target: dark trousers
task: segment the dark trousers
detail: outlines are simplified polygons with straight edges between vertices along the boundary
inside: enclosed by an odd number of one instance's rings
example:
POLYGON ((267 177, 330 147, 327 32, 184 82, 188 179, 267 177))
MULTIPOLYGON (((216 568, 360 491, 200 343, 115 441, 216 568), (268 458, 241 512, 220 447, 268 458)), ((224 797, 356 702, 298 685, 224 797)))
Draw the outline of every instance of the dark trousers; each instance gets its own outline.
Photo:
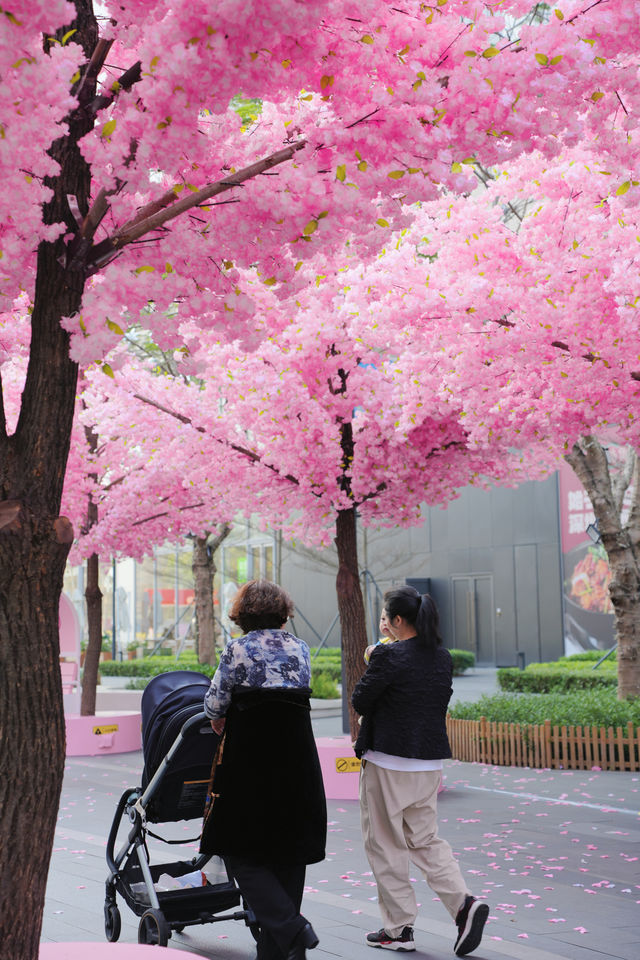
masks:
POLYGON ((282 960, 287 954, 295 937, 303 928, 307 922, 300 912, 304 888, 306 865, 280 866, 257 864, 238 857, 225 856, 228 871, 235 879, 243 896, 255 914, 260 927, 260 933, 257 944, 257 960, 282 960))

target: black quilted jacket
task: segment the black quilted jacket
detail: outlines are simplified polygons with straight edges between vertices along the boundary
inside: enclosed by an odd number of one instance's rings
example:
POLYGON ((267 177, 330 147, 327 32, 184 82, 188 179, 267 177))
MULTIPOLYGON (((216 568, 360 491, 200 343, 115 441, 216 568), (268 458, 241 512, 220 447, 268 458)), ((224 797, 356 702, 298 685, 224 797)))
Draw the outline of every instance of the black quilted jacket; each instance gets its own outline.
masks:
POLYGON ((354 750, 359 758, 368 748, 396 756, 424 759, 443 759, 452 757, 445 724, 447 707, 452 694, 452 661, 450 653, 442 646, 430 654, 416 637, 374 647, 367 669, 356 686, 352 698, 353 708, 364 718, 354 750))

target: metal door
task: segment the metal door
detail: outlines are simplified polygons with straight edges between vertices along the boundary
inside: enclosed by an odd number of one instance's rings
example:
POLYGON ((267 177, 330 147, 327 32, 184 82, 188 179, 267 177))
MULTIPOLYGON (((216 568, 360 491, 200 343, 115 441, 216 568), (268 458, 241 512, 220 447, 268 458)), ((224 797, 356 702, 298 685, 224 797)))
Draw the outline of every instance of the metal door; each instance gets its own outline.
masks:
POLYGON ((495 663, 495 635, 493 611, 493 579, 491 575, 452 576, 451 581, 453 624, 452 647, 473 652, 477 663, 495 663))

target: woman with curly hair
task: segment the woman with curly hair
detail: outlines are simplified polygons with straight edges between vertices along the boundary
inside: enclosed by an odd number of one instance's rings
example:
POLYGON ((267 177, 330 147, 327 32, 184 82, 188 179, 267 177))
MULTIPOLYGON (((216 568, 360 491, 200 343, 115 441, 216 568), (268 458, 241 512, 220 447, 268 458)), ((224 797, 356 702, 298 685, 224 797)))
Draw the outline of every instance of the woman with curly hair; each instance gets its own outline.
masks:
POLYGON ((306 643, 283 629, 294 608, 290 597, 281 587, 264 579, 245 583, 234 597, 229 617, 242 628, 245 636, 228 641, 205 699, 205 710, 215 732, 225 736, 213 784, 214 801, 203 828, 200 852, 221 855, 260 924, 257 960, 305 960, 306 950, 318 945, 318 937, 300 911, 307 864, 324 860, 326 837, 326 806, 322 776, 310 718, 310 652, 306 643))

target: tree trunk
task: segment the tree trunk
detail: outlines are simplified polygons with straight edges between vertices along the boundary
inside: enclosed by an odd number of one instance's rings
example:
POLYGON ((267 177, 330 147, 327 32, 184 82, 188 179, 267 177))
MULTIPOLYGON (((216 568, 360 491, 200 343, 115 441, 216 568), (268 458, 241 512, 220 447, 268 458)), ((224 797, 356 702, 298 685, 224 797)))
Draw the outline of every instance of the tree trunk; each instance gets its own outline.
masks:
MULTIPOLYGON (((65 564, 73 534, 69 520, 58 516, 72 428, 78 368, 69 358, 69 337, 60 325, 60 317, 73 315, 80 310, 85 279, 83 272, 68 270, 64 239, 39 244, 29 362, 16 433, 9 437, 0 395, 0 678, 0 810, 0 956, 17 960, 37 960, 48 869, 53 844, 65 758, 65 731, 59 655, 58 619, 65 564)), ((76 196, 81 215, 87 214, 90 183, 89 169, 77 149, 77 141, 93 125, 93 118, 83 110, 69 117, 69 127, 49 151, 61 166, 57 177, 46 179, 54 194, 43 210, 44 223, 66 222, 69 231, 77 229, 66 196, 76 196)), ((97 27, 90 0, 76 0, 77 19, 57 36, 74 27, 88 57, 97 42, 97 27)), ((95 83, 89 81, 82 98, 93 97, 95 83)))
POLYGON ((350 730, 352 738, 356 738, 358 731, 357 717, 351 706, 351 696, 354 688, 364 669, 364 652, 367 644, 366 621, 364 602, 360 583, 357 548, 356 525, 356 506, 349 509, 338 511, 335 542, 338 556, 338 572, 336 580, 337 599, 342 639, 342 653, 346 683, 346 695, 349 706, 350 730))
POLYGON ((85 595, 88 630, 88 640, 83 671, 81 705, 81 716, 94 716, 96 709, 96 691, 102 641, 102 594, 99 583, 99 558, 98 554, 92 554, 87 560, 86 566, 87 576, 85 595))
POLYGON ((618 684, 618 699, 640 696, 640 487, 637 455, 629 447, 627 464, 615 474, 610 468, 606 451, 596 437, 584 437, 579 440, 565 458, 580 480, 591 501, 604 548, 607 554, 611 573, 609 592, 613 607, 617 640, 618 684), (631 508, 627 521, 623 522, 623 505, 624 495, 630 481, 633 485, 631 508))
MULTIPOLYGON (((99 555, 93 554, 87 560, 86 568, 87 576, 85 592, 88 632, 88 640, 82 679, 81 716, 94 716, 96 709, 96 691, 102 641, 102 594, 99 583, 99 555)), ((98 522, 98 507, 90 493, 87 510, 87 532, 98 522)), ((95 454, 98 446, 98 437, 93 427, 85 427, 85 434, 90 453, 95 454)), ((92 474, 91 479, 97 484, 97 474, 92 474)))
POLYGON ((213 596, 214 577, 216 572, 215 555, 218 548, 229 534, 232 528, 230 524, 224 524, 216 537, 195 537, 193 543, 192 566, 194 583, 196 618, 197 656, 200 663, 216 666, 216 644, 217 634, 213 596))

